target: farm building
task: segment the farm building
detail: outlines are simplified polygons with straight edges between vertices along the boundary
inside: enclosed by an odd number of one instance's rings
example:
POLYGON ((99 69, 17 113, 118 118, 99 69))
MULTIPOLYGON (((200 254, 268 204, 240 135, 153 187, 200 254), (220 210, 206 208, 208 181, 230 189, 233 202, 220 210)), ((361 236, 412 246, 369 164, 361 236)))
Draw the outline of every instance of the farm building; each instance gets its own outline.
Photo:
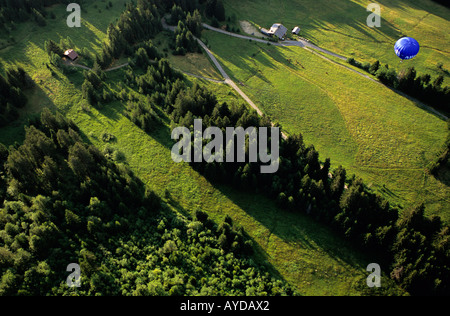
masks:
POLYGON ((270 31, 265 28, 261 28, 260 30, 262 34, 266 35, 267 36, 271 36, 269 33, 269 32, 270 31))
POLYGON ((75 61, 79 56, 74 50, 70 49, 71 50, 67 50, 64 54, 64 56, 68 57, 70 60, 75 61))
POLYGON ((300 33, 300 29, 297 25, 292 31, 293 34, 298 35, 300 33))
POLYGON ((270 30, 262 29, 261 30, 262 33, 269 36, 276 36, 280 39, 283 39, 287 33, 287 28, 281 24, 277 23, 273 25, 270 30))

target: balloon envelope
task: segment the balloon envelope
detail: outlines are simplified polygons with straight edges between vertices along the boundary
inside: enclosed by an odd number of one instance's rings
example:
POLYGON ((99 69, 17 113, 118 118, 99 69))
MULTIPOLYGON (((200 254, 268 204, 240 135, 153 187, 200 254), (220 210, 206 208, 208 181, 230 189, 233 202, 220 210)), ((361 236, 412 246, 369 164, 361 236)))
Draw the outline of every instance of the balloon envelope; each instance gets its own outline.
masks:
POLYGON ((419 53, 420 47, 419 43, 414 39, 409 37, 404 37, 397 41, 395 45, 395 51, 398 57, 399 57, 404 60, 407 59, 411 59, 413 58, 419 53))

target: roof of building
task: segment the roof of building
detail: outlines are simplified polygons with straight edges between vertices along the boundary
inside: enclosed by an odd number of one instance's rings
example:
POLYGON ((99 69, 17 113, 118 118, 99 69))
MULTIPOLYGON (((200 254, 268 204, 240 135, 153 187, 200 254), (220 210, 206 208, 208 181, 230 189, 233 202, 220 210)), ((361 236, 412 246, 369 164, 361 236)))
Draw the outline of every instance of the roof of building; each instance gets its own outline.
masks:
POLYGON ((300 27, 296 26, 293 30, 293 32, 300 32, 300 27))
POLYGON ((77 58, 78 56, 78 55, 74 50, 71 49, 67 50, 64 54, 64 55, 69 57, 69 58, 73 60, 77 58))
POLYGON ((281 24, 279 23, 277 23, 273 25, 272 26, 269 32, 267 32, 271 35, 275 35, 281 38, 286 35, 287 31, 287 28, 281 24))
POLYGON ((271 31, 273 30, 275 33, 278 29, 287 30, 286 27, 285 27, 281 24, 279 23, 275 23, 277 24, 273 24, 272 28, 271 26, 271 31))

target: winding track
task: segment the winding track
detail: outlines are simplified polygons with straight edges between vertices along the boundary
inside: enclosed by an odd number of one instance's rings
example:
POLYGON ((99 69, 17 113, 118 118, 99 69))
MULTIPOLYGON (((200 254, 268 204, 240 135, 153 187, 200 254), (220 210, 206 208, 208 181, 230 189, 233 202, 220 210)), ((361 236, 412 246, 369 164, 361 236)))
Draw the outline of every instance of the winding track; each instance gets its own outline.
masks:
MULTIPOLYGON (((196 39, 199 44, 205 51, 224 79, 223 83, 227 84, 233 88, 260 116, 263 116, 263 112, 258 107, 238 86, 234 83, 230 77, 225 71, 209 48, 203 43, 204 42, 197 38, 196 39)), ((177 27, 169 26, 166 22, 163 17, 162 22, 163 28, 174 32, 177 27)), ((203 79, 210 81, 214 80, 200 76, 195 76, 195 77, 203 79)), ((235 34, 237 36, 245 39, 246 37, 241 35, 235 34)), ((283 139, 288 137, 282 132, 283 139)), ((268 41, 260 40, 261 42, 266 43, 268 41)), ((208 26, 205 23, 204 26, 208 26)), ((234 34, 233 32, 229 34, 234 34)))
POLYGON ((249 97, 232 81, 230 77, 225 71, 213 54, 209 49, 201 40, 197 38, 197 40, 200 45, 205 51, 214 64, 221 74, 225 79, 225 83, 229 85, 243 98, 251 107, 257 111, 258 115, 263 116, 263 113, 249 97))

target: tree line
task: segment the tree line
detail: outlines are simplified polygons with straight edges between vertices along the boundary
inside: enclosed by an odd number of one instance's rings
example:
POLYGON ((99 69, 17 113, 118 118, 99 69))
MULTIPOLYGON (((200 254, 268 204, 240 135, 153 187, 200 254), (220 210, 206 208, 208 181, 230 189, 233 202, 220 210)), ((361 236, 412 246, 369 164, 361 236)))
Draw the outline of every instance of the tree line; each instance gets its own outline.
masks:
MULTIPOLYGON (((224 21, 226 12, 222 0, 188 0, 190 1, 182 0, 154 0, 154 4, 164 12, 169 12, 175 7, 179 8, 183 11, 192 13, 197 10, 206 17, 210 18, 214 17, 220 21, 224 21)), ((171 24, 176 26, 177 21, 171 24)))
POLYGON ((448 86, 443 87, 444 77, 442 74, 433 80, 429 74, 418 75, 418 74, 414 67, 409 67, 408 69, 398 72, 387 64, 383 65, 377 60, 373 64, 367 63, 361 63, 350 57, 347 62, 368 72, 375 76, 384 84, 388 86, 401 91, 420 100, 421 101, 434 107, 439 110, 450 112, 449 103, 450 105, 450 87, 448 86))
POLYGON ((105 82, 106 78, 106 74, 102 71, 99 65, 96 62, 91 70, 83 70, 84 81, 81 87, 82 95, 87 102, 92 105, 98 106, 106 104, 114 100, 115 97, 112 91, 106 86, 105 82))
MULTIPOLYGON (((69 4, 72 0, 0 0, 0 30, 8 32, 16 28, 16 23, 26 21, 32 19, 38 26, 43 26, 47 25, 46 18, 56 19, 55 14, 46 12, 45 7, 57 4, 69 4)), ((168 12, 174 5, 182 9, 183 11, 192 13, 197 9, 206 16, 221 21, 225 21, 225 9, 222 0, 192 0, 188 1, 184 0, 138 0, 136 6, 129 2, 127 9, 129 9, 133 6, 146 10, 154 8, 158 8, 159 13, 168 12)), ((134 42, 136 37, 142 36, 142 32, 151 31, 151 27, 146 29, 135 28, 136 23, 143 25, 145 24, 143 19, 153 18, 147 14, 150 12, 143 12, 137 13, 130 10, 131 16, 124 15, 120 27, 121 31, 125 31, 124 38, 118 38, 119 42, 115 44, 119 46, 123 45, 122 40, 134 42), (143 18, 138 20, 125 21, 129 17, 138 18, 143 18)), ((109 50, 106 46, 104 53, 116 53, 109 50)), ((154 22, 149 21, 148 26, 152 25, 155 26, 154 22)), ((107 8, 112 6, 111 2, 108 2, 107 8)), ((83 5, 84 1, 80 1, 79 4, 83 5)), ((155 12, 152 12, 153 17, 155 12)))
POLYGON ((135 4, 131 3, 127 4, 126 10, 120 17, 116 25, 110 24, 107 33, 107 41, 104 42, 102 52, 96 59, 97 63, 104 69, 108 67, 114 59, 120 58, 123 54, 126 56, 132 56, 136 51, 133 47, 140 42, 151 39, 162 30, 161 18, 167 13, 170 13, 171 18, 168 22, 173 25, 177 25, 177 29, 173 38, 174 42, 172 49, 175 55, 183 55, 189 52, 199 52, 200 48, 194 36, 200 37, 202 29, 201 22, 202 18, 201 13, 208 17, 214 17, 221 21, 225 20, 225 10, 221 0, 178 1, 174 0, 167 1, 155 0, 140 0, 135 4))
POLYGON ((443 0, 431 0, 433 1, 449 8, 450 8, 450 5, 447 1, 443 0))
POLYGON ((186 13, 181 7, 174 5, 171 10, 170 19, 166 22, 171 25, 176 25, 177 27, 170 43, 169 46, 173 51, 173 55, 184 55, 187 53, 201 52, 201 48, 195 37, 200 37, 203 29, 202 24, 202 16, 197 8, 191 15, 190 11, 186 13))
POLYGON ((0 143, 0 295, 293 295, 293 290, 283 281, 272 278, 269 267, 251 261, 253 254, 252 242, 241 228, 227 216, 218 226, 199 208, 191 219, 173 213, 157 195, 146 189, 145 185, 123 164, 119 165, 109 159, 95 147, 84 143, 75 124, 58 113, 55 115, 45 108, 40 117, 27 127, 24 143, 8 149, 0 143), (71 263, 78 263, 81 268, 81 287, 77 289, 68 288, 66 267, 71 263))
POLYGON ((222 0, 208 0, 204 1, 204 5, 200 4, 188 7, 186 5, 180 4, 179 5, 175 3, 170 10, 170 18, 167 22, 172 25, 177 25, 178 22, 187 18, 189 21, 189 14, 195 15, 197 11, 199 15, 202 12, 204 16, 212 20, 212 23, 217 23, 220 21, 225 21, 226 17, 226 12, 222 0))
POLYGON ((125 10, 120 16, 116 25, 110 24, 107 31, 107 40, 104 41, 101 54, 97 56, 96 61, 102 69, 108 68, 114 59, 118 59, 124 54, 131 57, 135 52, 134 45, 140 42, 148 40, 152 38, 162 30, 160 12, 152 0, 139 0, 136 4, 128 3, 125 10))
POLYGON ((201 48, 193 34, 185 24, 181 21, 179 21, 173 37, 173 55, 180 55, 184 56, 187 53, 202 53, 201 48))
POLYGON ((5 77, 0 74, 0 127, 3 127, 15 120, 19 117, 18 109, 25 107, 27 103, 27 98, 24 92, 34 86, 34 82, 27 73, 21 66, 9 66, 6 70, 5 77))
POLYGON ((126 104, 126 108, 125 115, 134 123, 145 131, 148 132, 154 131, 156 128, 164 126, 164 121, 167 117, 165 113, 161 110, 168 106, 172 95, 177 93, 184 85, 182 82, 183 75, 172 68, 167 60, 163 58, 145 68, 146 72, 142 75, 136 74, 137 69, 130 66, 126 74, 125 83, 134 90, 127 92, 123 89, 116 97, 126 104))

